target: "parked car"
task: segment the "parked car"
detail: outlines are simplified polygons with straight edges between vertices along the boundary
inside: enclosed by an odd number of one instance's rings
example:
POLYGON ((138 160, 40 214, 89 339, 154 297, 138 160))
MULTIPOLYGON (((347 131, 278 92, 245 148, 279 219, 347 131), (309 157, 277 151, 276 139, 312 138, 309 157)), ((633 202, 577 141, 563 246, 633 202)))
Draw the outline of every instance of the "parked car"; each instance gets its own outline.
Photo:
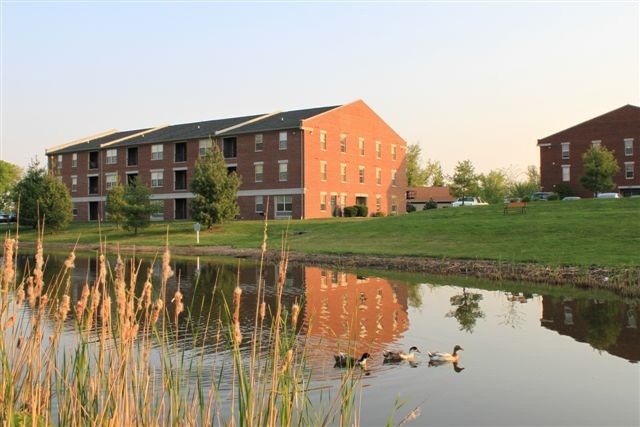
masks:
POLYGON ((488 205, 488 203, 484 202, 481 198, 477 197, 462 197, 454 201, 451 206, 453 207, 468 206, 479 206, 488 205))
POLYGON ((574 196, 567 196, 562 199, 563 201, 567 201, 580 200, 581 198, 582 197, 574 196))
POLYGON ((621 198, 621 197, 619 193, 609 192, 607 193, 598 193, 596 197, 599 199, 616 199, 621 198))
POLYGON ((555 194, 551 192, 536 192, 531 195, 530 201, 547 201, 552 194, 555 194))
POLYGON ((0 212, 0 223, 5 223, 16 222, 17 220, 16 214, 14 213, 10 213, 0 212))

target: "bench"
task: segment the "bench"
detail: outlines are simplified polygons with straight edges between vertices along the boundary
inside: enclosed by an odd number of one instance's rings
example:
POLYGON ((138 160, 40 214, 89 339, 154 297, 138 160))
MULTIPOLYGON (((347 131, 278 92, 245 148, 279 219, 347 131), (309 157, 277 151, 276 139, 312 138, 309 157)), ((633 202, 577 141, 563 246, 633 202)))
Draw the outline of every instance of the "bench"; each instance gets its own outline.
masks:
POLYGON ((511 209, 520 209, 522 214, 526 213, 526 208, 527 204, 528 203, 524 202, 519 201, 521 202, 510 202, 506 203, 505 202, 503 214, 507 214, 508 210, 511 209))

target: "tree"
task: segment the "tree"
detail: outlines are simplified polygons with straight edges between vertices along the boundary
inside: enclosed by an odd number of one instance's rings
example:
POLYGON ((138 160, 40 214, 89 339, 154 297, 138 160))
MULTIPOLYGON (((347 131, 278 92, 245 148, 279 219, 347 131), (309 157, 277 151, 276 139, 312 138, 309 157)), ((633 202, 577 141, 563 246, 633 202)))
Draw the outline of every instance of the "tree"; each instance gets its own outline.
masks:
POLYGON ((20 167, 11 163, 1 160, 0 161, 0 210, 9 210, 13 209, 11 197, 11 191, 20 178, 22 172, 20 167))
POLYGON ((191 211, 193 219, 210 229, 214 223, 220 223, 234 218, 238 213, 237 192, 241 182, 240 177, 234 172, 228 173, 227 168, 219 148, 214 143, 212 151, 198 160, 195 165, 190 189, 195 195, 191 202, 191 211))
POLYGON ((509 192, 509 184, 507 176, 505 172, 501 170, 493 170, 486 174, 482 174, 479 176, 480 186, 480 194, 482 198, 490 204, 501 203, 508 194, 509 192))
POLYGON ((483 318, 486 316, 480 308, 479 302, 484 298, 481 294, 472 292, 467 292, 465 287, 462 289, 462 294, 450 297, 450 304, 456 308, 445 315, 448 317, 454 317, 458 321, 461 331, 465 331, 472 333, 476 323, 479 318, 483 318))
POLYGON ((141 183, 136 178, 132 183, 126 186, 124 193, 124 228, 128 230, 133 230, 136 235, 139 229, 148 227, 150 222, 150 218, 153 208, 150 203, 150 189, 141 183))
POLYGON ((510 188, 510 195, 514 197, 522 199, 530 197, 534 192, 540 191, 540 176, 536 167, 532 165, 527 166, 526 179, 527 180, 518 182, 513 179, 510 188))
POLYGON ((584 170, 584 174, 581 176, 580 181, 585 188, 593 192, 594 196, 600 192, 605 192, 614 188, 615 184, 612 177, 620 170, 613 152, 604 147, 598 145, 594 145, 586 152, 582 156, 584 170))
POLYGON ((429 159, 424 170, 426 182, 425 186, 426 185, 430 186, 441 187, 445 185, 445 177, 443 172, 442 167, 439 161, 432 161, 429 159))
POLYGON ((474 166, 468 159, 457 163, 450 187, 450 193, 456 197, 464 197, 468 195, 475 195, 479 192, 478 180, 478 176, 476 175, 474 166))
POLYGON ((114 223, 117 230, 126 221, 126 202, 125 197, 126 189, 120 182, 109 190, 107 194, 106 205, 105 209, 108 220, 114 223))
POLYGON ((415 187, 427 185, 427 180, 426 171, 419 166, 421 153, 421 147, 417 144, 411 144, 407 146, 407 150, 405 158, 405 167, 408 187, 415 187))
POLYGON ((15 184, 12 194, 12 200, 19 209, 20 225, 29 225, 36 228, 40 219, 44 218, 45 226, 54 230, 65 228, 71 220, 72 214, 72 204, 69 192, 65 185, 54 176, 47 172, 36 159, 30 165, 22 179, 15 184))

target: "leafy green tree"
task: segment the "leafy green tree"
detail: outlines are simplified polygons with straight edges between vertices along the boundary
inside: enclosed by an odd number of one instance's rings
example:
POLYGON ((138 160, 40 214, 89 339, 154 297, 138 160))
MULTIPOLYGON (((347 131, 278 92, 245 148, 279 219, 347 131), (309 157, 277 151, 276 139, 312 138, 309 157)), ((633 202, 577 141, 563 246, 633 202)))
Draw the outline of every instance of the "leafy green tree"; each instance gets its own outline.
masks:
POLYGON ((424 170, 426 177, 426 184, 424 185, 439 187, 443 187, 445 184, 445 176, 443 172, 442 167, 439 161, 432 161, 429 159, 424 170))
POLYGON ((465 331, 472 333, 476 323, 479 318, 484 318, 485 316, 484 312, 480 309, 480 302, 483 298, 482 294, 467 291, 463 287, 462 294, 451 296, 450 301, 451 305, 456 308, 445 315, 448 317, 453 317, 458 321, 461 331, 465 331))
POLYGON ((0 161, 0 210, 13 210, 11 195, 11 191, 20 178, 22 172, 20 167, 11 163, 1 160, 0 161))
POLYGON ((583 186, 594 193, 594 197, 598 192, 605 192, 614 188, 615 184, 612 177, 619 172, 620 168, 616 160, 613 152, 602 146, 594 145, 586 152, 582 156, 584 172, 580 179, 583 186))
POLYGON ((150 216, 153 211, 153 208, 150 203, 150 198, 151 192, 149 188, 141 183, 137 179, 126 187, 124 193, 124 228, 128 230, 133 230, 136 235, 139 229, 148 227, 150 223, 150 216))
POLYGON ((420 164, 421 149, 418 144, 411 144, 407 146, 407 150, 405 158, 405 167, 408 187, 426 186, 426 171, 420 167, 419 162, 420 164))
POLYGON ((450 193, 456 197, 463 197, 473 195, 473 196, 477 195, 479 191, 478 176, 475 172, 475 169, 470 160, 465 160, 457 163, 450 185, 450 193))
POLYGON ((485 201, 491 204, 502 203, 504 199, 509 193, 509 184, 507 176, 505 172, 501 170, 493 170, 488 173, 479 175, 480 187, 480 195, 485 201))
POLYGON ((54 176, 47 172, 36 160, 31 163, 21 180, 17 182, 13 188, 12 197, 15 206, 19 208, 20 225, 27 225, 36 228, 40 219, 44 219, 45 227, 55 230, 65 228, 71 220, 72 214, 72 204, 69 192, 65 185, 54 176))
POLYGON ((241 182, 240 178, 235 172, 229 173, 219 148, 214 144, 211 152, 197 161, 194 168, 190 189, 195 195, 191 202, 191 208, 192 218, 208 228, 217 223, 221 223, 234 218, 238 213, 237 192, 241 182))
POLYGON ((510 195, 522 199, 530 197, 533 193, 540 190, 540 176, 536 166, 530 165, 527 168, 526 177, 525 181, 517 181, 513 180, 510 187, 510 195))
POLYGON ((565 197, 574 196, 575 194, 573 189, 569 184, 565 182, 561 182, 561 183, 555 185, 554 187, 554 191, 557 195, 559 199, 561 199, 565 197))
POLYGON ((125 198, 126 188, 120 182, 109 190, 107 194, 106 205, 105 209, 108 220, 114 223, 117 230, 125 222, 126 218, 125 212, 126 210, 126 202, 125 198))

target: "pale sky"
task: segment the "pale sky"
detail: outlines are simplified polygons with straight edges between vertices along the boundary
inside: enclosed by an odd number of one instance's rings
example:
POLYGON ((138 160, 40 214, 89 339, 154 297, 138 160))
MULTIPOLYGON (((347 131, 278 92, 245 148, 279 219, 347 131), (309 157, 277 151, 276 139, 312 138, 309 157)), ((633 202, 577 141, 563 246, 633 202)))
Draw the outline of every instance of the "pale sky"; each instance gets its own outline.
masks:
POLYGON ((1 158, 25 168, 34 157, 45 160, 45 149, 114 128, 120 130, 347 103, 361 98, 409 143, 420 143, 423 160, 439 160, 448 174, 460 160, 471 160, 479 173, 506 167, 524 171, 527 165, 540 165, 536 140, 627 104, 640 105, 640 2, 327 2, 88 2, 1 2, 0 56, 1 158))

